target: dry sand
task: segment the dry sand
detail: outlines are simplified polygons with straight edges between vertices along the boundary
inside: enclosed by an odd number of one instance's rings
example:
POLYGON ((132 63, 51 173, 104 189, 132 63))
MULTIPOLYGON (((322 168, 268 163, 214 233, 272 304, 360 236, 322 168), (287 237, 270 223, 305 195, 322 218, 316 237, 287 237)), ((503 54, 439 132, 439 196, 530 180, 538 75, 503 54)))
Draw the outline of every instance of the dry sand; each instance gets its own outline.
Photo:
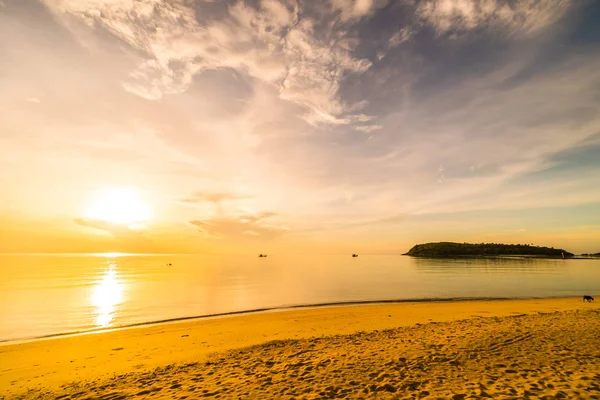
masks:
POLYGON ((496 398, 565 398, 600 399, 600 303, 583 303, 580 298, 562 299, 379 304, 301 309, 156 325, 92 334, 0 346, 0 398, 102 399, 149 398, 219 398, 223 399, 358 398, 370 399, 423 398, 431 399, 496 398))

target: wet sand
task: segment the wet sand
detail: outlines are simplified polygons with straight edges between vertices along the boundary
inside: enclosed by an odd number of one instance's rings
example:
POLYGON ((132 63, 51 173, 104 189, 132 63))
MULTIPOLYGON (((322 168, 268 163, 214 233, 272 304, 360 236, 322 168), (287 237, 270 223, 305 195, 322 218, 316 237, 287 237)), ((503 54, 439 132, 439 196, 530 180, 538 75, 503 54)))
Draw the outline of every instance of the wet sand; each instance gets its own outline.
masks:
POLYGON ((473 398, 600 398, 600 303, 583 303, 581 298, 560 299, 376 304, 288 310, 164 324, 0 346, 0 397, 13 398, 110 399, 131 398, 250 398, 254 399, 329 398, 399 399, 408 398, 454 399, 473 398))

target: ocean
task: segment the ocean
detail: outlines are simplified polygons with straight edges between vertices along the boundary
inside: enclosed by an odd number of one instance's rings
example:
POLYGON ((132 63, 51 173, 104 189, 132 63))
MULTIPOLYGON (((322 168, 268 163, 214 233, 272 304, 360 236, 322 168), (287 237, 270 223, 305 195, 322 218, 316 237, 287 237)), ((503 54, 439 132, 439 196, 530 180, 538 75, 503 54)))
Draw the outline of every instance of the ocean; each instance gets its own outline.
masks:
POLYGON ((370 301, 474 298, 519 298, 600 295, 600 259, 471 258, 443 259, 425 259, 396 255, 364 255, 354 258, 349 255, 270 255, 266 258, 244 255, 147 255, 125 254, 31 254, 9 255, 0 255, 0 341, 10 341, 124 326, 174 319, 254 310, 306 305, 370 301))

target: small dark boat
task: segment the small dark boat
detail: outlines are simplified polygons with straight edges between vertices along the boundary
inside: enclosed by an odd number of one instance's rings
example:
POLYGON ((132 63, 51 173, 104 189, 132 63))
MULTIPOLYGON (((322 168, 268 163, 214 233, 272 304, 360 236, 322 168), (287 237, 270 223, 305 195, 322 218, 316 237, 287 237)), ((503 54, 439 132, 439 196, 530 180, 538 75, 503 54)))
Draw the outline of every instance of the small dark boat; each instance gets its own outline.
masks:
POLYGON ((352 254, 352 257, 358 257, 358 254, 352 254))
POLYGON ((261 258, 265 258, 268 256, 265 254, 259 254, 259 256, 257 257, 261 258))

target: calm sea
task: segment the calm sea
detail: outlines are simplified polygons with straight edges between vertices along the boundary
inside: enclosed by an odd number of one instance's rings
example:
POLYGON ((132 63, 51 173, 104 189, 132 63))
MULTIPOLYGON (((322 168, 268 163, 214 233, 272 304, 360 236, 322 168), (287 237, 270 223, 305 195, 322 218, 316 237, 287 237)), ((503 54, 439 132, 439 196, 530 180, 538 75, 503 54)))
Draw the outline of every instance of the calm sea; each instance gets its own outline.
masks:
POLYGON ((600 260, 511 259, 507 258, 471 259, 417 259, 405 256, 362 256, 355 258, 346 255, 285 256, 271 255, 267 257, 225 255, 0 255, 0 341, 11 340, 178 318, 266 308, 325 303, 399 299, 460 298, 503 298, 577 296, 585 294, 600 294, 600 260))

